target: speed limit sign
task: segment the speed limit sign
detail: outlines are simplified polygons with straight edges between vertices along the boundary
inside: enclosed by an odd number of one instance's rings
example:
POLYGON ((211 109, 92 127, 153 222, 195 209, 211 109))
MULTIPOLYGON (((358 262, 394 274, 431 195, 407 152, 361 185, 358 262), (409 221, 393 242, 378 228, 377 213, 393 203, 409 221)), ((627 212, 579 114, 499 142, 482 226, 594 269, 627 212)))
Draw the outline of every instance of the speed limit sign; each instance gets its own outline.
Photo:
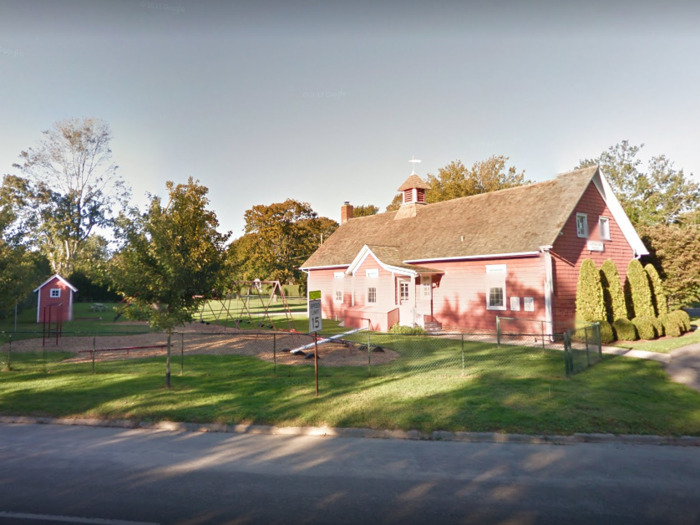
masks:
POLYGON ((309 333, 322 331, 321 299, 321 291, 309 291, 309 298, 308 306, 309 310, 309 333))

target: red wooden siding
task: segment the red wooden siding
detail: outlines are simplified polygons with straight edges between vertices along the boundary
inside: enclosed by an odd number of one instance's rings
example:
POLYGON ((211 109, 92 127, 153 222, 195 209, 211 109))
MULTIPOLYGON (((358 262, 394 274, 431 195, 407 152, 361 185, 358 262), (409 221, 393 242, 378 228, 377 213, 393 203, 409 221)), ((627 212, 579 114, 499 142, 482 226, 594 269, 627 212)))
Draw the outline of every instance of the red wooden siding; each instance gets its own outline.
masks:
MULTIPOLYGON (((62 304, 61 308, 63 321, 68 321, 72 320, 72 290, 67 286, 58 278, 54 278, 43 286, 38 292, 39 296, 37 308, 37 322, 41 323, 44 322, 44 314, 46 313, 48 322, 48 310, 44 308, 49 305, 57 305, 62 304), (50 294, 53 289, 60 290, 60 298, 51 297, 50 294)), ((51 308, 51 322, 55 322, 59 311, 57 307, 51 308)))
POLYGON ((527 257, 446 262, 431 262, 424 265, 444 272, 438 287, 433 287, 433 310, 436 321, 442 324, 445 330, 475 329, 494 330, 496 326, 496 316, 532 319, 545 319, 544 282, 545 274, 544 259, 542 255, 527 257), (505 310, 487 310, 486 294, 487 290, 486 265, 506 264, 505 310), (524 312, 524 297, 534 297, 534 312, 524 312), (520 311, 510 311, 510 297, 520 297, 520 311))
POLYGON ((599 269, 605 260, 612 259, 616 264, 623 280, 629 263, 634 257, 633 251, 595 186, 591 183, 563 229, 562 233, 553 246, 552 253, 554 277, 553 315, 555 323, 572 323, 575 318, 575 303, 578 278, 581 262, 587 258, 591 258, 599 269), (578 238, 576 226, 576 213, 587 213, 589 234, 588 238, 578 238), (600 217, 609 217, 610 241, 601 241, 598 222, 600 217), (589 251, 586 246, 588 240, 604 242, 604 252, 589 251))

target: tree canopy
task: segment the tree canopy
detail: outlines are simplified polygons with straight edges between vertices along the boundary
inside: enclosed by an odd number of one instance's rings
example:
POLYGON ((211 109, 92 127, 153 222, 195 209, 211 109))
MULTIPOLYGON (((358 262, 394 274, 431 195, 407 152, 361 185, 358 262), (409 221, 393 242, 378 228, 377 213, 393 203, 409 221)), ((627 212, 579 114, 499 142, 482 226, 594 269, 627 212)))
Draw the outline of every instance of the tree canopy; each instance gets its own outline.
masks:
POLYGON ((309 204, 289 199, 281 203, 254 206, 245 212, 245 235, 233 242, 229 249, 229 261, 233 274, 240 279, 251 280, 257 278, 264 280, 277 280, 284 284, 305 284, 305 274, 298 269, 313 253, 338 227, 338 223, 325 217, 318 217, 309 204))
POLYGON ((216 230, 219 224, 215 213, 208 209, 207 188, 190 178, 187 184, 166 183, 170 199, 164 205, 159 197, 152 197, 148 211, 142 214, 135 211, 128 217, 123 218, 119 234, 125 246, 115 254, 111 268, 112 280, 117 290, 130 304, 134 304, 147 311, 150 323, 155 328, 171 332, 175 327, 191 320, 199 304, 194 295, 209 295, 222 279, 224 245, 231 234, 221 234, 216 230))
MULTIPOLYGON (((513 166, 507 167, 508 157, 502 155, 498 156, 494 155, 483 161, 475 162, 469 169, 458 160, 453 161, 444 167, 439 169, 437 175, 428 174, 426 182, 430 185, 430 189, 426 191, 426 202, 432 203, 505 189, 531 183, 525 177, 525 171, 518 172, 517 168, 513 166)), ((387 207, 387 211, 397 210, 401 206, 402 198, 400 192, 394 198, 391 204, 387 207)))
POLYGON ((379 207, 370 204, 368 205, 363 205, 355 206, 353 210, 353 217, 362 217, 374 215, 379 213, 379 207))
POLYGON ((632 145, 626 139, 602 152, 598 158, 580 160, 577 168, 599 165, 608 179, 623 208, 635 226, 652 226, 658 224, 669 224, 674 222, 683 214, 697 208, 700 203, 700 186, 684 173, 683 169, 675 170, 673 162, 664 155, 651 157, 645 171, 638 156, 644 144, 638 146, 632 145))
POLYGON ((70 274, 75 262, 87 240, 98 228, 111 226, 116 214, 124 208, 129 197, 130 192, 118 172, 118 166, 112 162, 112 153, 110 146, 112 135, 108 124, 98 119, 87 118, 83 119, 69 119, 57 122, 44 135, 36 146, 21 152, 20 156, 21 162, 13 165, 23 176, 6 176, 4 182, 25 204, 17 219, 25 228, 26 240, 39 248, 48 258, 55 272, 70 274))

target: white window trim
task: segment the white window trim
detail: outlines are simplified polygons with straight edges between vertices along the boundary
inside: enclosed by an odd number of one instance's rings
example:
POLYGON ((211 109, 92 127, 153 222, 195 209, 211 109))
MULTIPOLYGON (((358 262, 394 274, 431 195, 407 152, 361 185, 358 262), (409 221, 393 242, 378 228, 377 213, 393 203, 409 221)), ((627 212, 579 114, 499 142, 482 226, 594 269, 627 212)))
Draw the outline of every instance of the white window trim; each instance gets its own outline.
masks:
POLYGON ((513 296, 511 297, 510 298, 510 311, 519 311, 521 310, 520 301, 520 297, 513 296))
POLYGON ((50 289, 50 292, 49 297, 52 298, 60 298, 61 296, 61 289, 59 288, 53 288, 55 289, 50 289), (55 296, 54 293, 54 292, 56 292, 55 296))
POLYGON ((334 272, 334 278, 336 278, 343 279, 345 275, 345 272, 334 272))
POLYGON ((379 270, 376 268, 372 269, 366 269, 366 270, 365 274, 367 278, 378 278, 379 276, 379 270))
POLYGON ((486 265, 486 274, 503 274, 503 279, 502 286, 499 287, 503 290, 503 306, 492 306, 490 303, 491 298, 490 294, 491 288, 499 288, 495 286, 491 287, 487 278, 486 289, 486 310, 492 310, 503 311, 507 310, 508 300, 506 289, 507 267, 504 263, 499 265, 486 265))
POLYGON ((611 240, 610 229, 610 219, 604 216, 599 218, 599 226, 600 236, 601 240, 605 241, 609 241, 611 240), (603 230, 602 224, 606 222, 606 233, 605 237, 603 234, 603 230))
POLYGON ((377 288, 375 287, 368 287, 367 290, 367 303, 370 304, 377 304, 377 298, 378 300, 377 293, 377 288), (374 301, 370 301, 370 290, 374 288, 374 301))
POLYGON ((342 303, 343 301, 343 296, 344 294, 342 290, 335 290, 334 295, 334 302, 337 303, 342 303), (340 294, 340 298, 338 298, 338 294, 340 294))
POLYGON ((576 213, 576 232, 578 237, 581 238, 588 238, 589 233, 588 229, 588 225, 587 214, 585 213, 576 213), (584 224, 585 228, 583 233, 579 232, 579 218, 583 218, 585 220, 583 224, 584 224))

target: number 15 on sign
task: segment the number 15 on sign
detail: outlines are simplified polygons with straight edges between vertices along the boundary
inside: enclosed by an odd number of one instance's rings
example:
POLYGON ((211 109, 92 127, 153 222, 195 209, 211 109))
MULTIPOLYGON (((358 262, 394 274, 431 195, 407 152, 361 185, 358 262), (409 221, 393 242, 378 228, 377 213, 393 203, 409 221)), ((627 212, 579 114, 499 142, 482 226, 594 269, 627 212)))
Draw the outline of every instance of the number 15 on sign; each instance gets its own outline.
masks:
POLYGON ((321 301, 321 295, 320 291, 311 291, 309 294, 309 332, 317 332, 322 330, 321 301))

